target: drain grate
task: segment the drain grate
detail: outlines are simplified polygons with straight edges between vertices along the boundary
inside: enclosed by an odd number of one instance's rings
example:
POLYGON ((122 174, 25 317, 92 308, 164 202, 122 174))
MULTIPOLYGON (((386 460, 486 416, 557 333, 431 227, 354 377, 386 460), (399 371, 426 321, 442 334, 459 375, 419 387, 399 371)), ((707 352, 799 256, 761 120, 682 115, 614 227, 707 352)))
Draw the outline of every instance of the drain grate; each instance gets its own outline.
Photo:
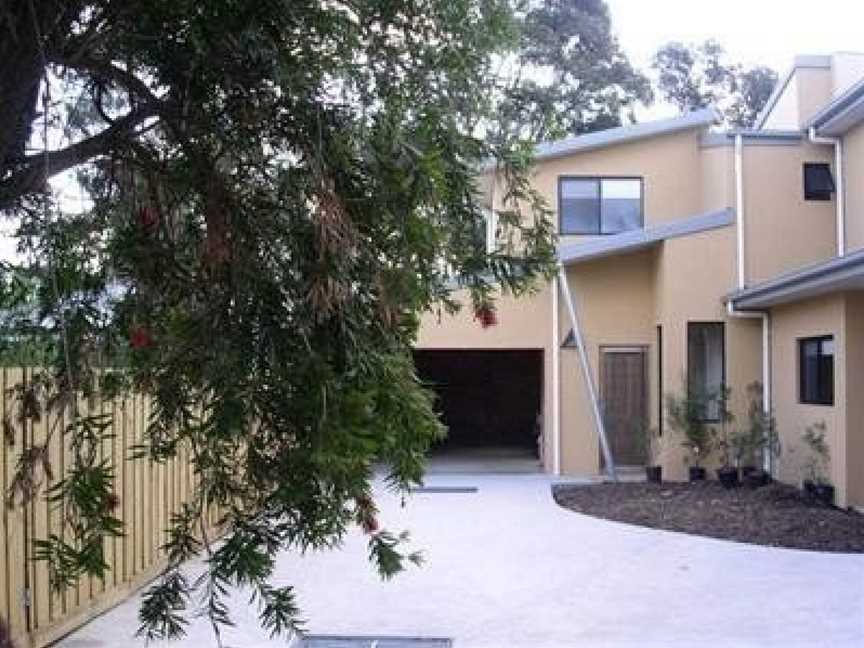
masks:
POLYGON ((456 486, 449 487, 447 486, 424 486, 422 487, 412 488, 410 492, 415 493, 463 493, 478 493, 478 487, 456 486))
POLYGON ((302 639, 301 648, 452 648, 452 641, 448 638, 396 637, 317 635, 307 635, 302 639))

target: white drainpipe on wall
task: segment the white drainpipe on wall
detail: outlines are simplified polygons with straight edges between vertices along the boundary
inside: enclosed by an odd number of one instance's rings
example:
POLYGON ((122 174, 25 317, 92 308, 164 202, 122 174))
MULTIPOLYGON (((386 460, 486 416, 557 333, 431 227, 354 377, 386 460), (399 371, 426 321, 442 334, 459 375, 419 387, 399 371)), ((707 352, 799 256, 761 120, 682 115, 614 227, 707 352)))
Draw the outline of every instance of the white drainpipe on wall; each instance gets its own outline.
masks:
POLYGON ((845 201, 844 162, 843 142, 842 138, 828 137, 822 137, 817 135, 815 127, 810 127, 809 132, 809 140, 816 144, 827 144, 834 147, 835 159, 836 189, 835 200, 836 204, 837 256, 844 256, 846 251, 845 201))
POLYGON ((740 132, 735 135, 734 148, 734 158, 736 197, 736 210, 737 230, 736 234, 737 252, 737 280, 738 290, 742 289, 746 286, 745 259, 745 244, 744 239, 745 233, 743 183, 743 137, 740 132))
MULTIPOLYGON (((543 432, 545 436, 547 430, 551 430, 553 453, 553 459, 552 473, 557 476, 561 474, 561 450, 560 399, 560 358, 561 350, 559 330, 559 309, 557 277, 551 281, 551 288, 552 294, 551 305, 552 375, 552 411, 551 422, 544 421, 543 432)), ((548 437, 544 437, 544 455, 545 453, 545 442, 548 437)))
MULTIPOLYGON (((753 319, 761 319, 762 327, 762 374, 763 396, 763 411, 770 417, 772 408, 772 391, 771 332, 771 320, 769 311, 738 311, 730 300, 727 304, 727 312, 730 318, 753 319)), ((763 469, 770 474, 774 473, 773 458, 770 452, 763 452, 763 469)))
MULTIPOLYGON (((737 284, 739 291, 747 286, 745 256, 745 209, 744 205, 743 136, 738 132, 735 136, 734 162, 736 194, 737 248, 737 284)), ((727 304, 727 312, 730 318, 755 319, 761 319, 762 327, 762 373, 763 395, 763 411, 770 416, 772 405, 771 339, 771 319, 768 311, 741 311, 736 309, 731 299, 727 304)), ((773 458, 770 452, 764 452, 763 457, 763 469, 773 474, 773 458)))

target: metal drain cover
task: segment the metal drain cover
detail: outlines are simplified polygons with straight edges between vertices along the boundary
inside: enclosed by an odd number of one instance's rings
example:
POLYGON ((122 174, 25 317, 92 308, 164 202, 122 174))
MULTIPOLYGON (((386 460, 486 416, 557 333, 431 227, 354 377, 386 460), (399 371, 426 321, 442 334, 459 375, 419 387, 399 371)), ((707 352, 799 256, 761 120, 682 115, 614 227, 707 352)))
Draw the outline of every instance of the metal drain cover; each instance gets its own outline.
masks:
POLYGON ((478 493, 478 487, 467 487, 455 486, 451 487, 445 486, 425 486, 413 488, 409 492, 420 494, 429 493, 478 493))
POLYGON ((301 640, 300 648, 452 648, 452 641, 446 638, 396 637, 317 635, 307 635, 301 640))

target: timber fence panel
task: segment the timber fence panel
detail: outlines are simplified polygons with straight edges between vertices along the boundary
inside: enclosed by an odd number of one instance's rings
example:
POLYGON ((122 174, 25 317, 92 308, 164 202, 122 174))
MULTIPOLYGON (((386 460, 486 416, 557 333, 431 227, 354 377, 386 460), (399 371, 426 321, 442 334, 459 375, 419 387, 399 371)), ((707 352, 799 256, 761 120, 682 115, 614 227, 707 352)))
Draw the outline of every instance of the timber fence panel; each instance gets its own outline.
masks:
POLYGON ((54 534, 68 540, 70 534, 63 503, 47 500, 47 489, 65 479, 73 462, 68 435, 63 434, 70 421, 68 412, 49 412, 43 399, 40 420, 21 420, 14 386, 27 384, 40 369, 1 367, 0 372, 0 414, 5 422, 0 445, 0 484, 4 501, 0 514, 0 616, 8 626, 18 648, 46 646, 132 594, 159 574, 165 563, 162 552, 171 518, 195 491, 195 477, 187 448, 180 446, 176 457, 158 464, 130 459, 135 447, 145 442, 150 408, 150 399, 139 393, 125 395, 109 401, 78 402, 83 415, 104 413, 111 425, 99 451, 114 471, 115 516, 125 524, 123 536, 105 539, 105 557, 110 569, 104 579, 83 577, 77 586, 54 592, 46 563, 32 561, 36 541, 54 534), (13 475, 22 452, 45 445, 50 471, 39 471, 39 493, 24 505, 20 493, 11 493, 13 475))

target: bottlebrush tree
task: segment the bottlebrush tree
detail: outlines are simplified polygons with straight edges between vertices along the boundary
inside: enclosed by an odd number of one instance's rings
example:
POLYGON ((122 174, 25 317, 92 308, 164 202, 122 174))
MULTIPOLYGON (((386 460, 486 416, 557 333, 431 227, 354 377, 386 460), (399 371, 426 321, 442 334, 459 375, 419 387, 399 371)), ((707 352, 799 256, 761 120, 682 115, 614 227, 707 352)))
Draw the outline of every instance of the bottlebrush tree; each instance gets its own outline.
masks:
MULTIPOLYGON (((0 212, 18 221, 22 262, 4 268, 35 278, 26 317, 47 343, 50 365, 19 391, 23 417, 36 416, 37 389, 48 395, 48 406, 67 413, 63 439, 73 459, 51 497, 64 506, 72 532, 38 539, 38 558, 49 562, 53 583, 62 589, 86 575, 105 575, 104 537, 121 533, 111 466, 101 462, 97 450, 111 429, 106 419, 78 410, 79 397, 140 390, 154 403, 141 460, 162 463, 182 451, 190 456, 201 486, 170 523, 166 570, 147 592, 140 613, 142 633, 151 638, 180 636, 200 600, 216 631, 231 618, 223 597, 231 586, 250 587, 260 605, 261 624, 276 634, 295 630, 298 605, 290 586, 269 582, 278 552, 335 546, 353 523, 369 534, 370 558, 385 577, 418 556, 403 547, 404 538, 379 526, 371 485, 375 466, 385 466, 388 486, 403 492, 421 479, 425 452, 443 434, 428 393, 417 380, 410 352, 423 311, 455 307, 454 282, 467 290, 475 308, 490 303, 495 286, 519 294, 554 270, 553 238, 546 208, 527 180, 531 145, 486 139, 500 87, 494 66, 519 41, 511 6, 503 0, 150 0, 146 2, 9 0, 0 15, 0 212), (492 160, 502 184, 499 226, 511 232, 491 254, 486 251, 478 175, 492 160), (47 180, 68 171, 88 198, 86 209, 70 213, 52 194, 47 180), (221 543, 207 543, 201 522, 214 510, 220 513, 221 543), (180 565, 201 554, 207 569, 202 580, 188 581, 180 565)), ((12 500, 39 496, 34 473, 51 469, 43 446, 21 455, 12 500)))

